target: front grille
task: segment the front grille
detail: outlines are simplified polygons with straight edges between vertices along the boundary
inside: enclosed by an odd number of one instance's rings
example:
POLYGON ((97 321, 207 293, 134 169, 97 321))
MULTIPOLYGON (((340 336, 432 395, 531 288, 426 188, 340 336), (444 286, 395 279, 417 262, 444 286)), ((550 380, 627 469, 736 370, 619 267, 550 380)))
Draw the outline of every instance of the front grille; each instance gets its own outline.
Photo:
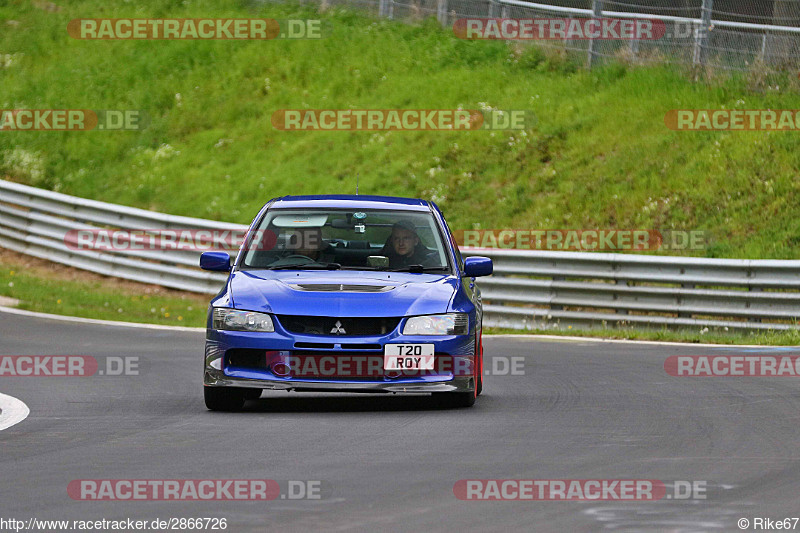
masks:
MULTIPOLYGON (((341 350, 382 350, 383 346, 381 344, 361 343, 340 343, 341 350)), ((333 343, 303 342, 294 342, 294 348, 299 349, 314 349, 333 350, 335 346, 333 343)))
POLYGON ((400 317, 365 317, 361 318, 349 317, 336 317, 298 316, 292 315, 278 315, 277 319, 288 332, 312 335, 364 336, 377 335, 384 335, 396 329, 401 319, 400 317))
POLYGON ((291 287, 297 290, 316 292, 364 292, 368 293, 385 292, 394 289, 394 286, 371 285, 355 284, 290 284, 291 287))
POLYGON ((369 344, 341 343, 341 350, 351 350, 349 349, 358 350, 382 350, 383 346, 379 344, 369 344))
POLYGON ((295 348, 306 349, 333 349, 335 344, 331 343, 324 343, 302 342, 296 342, 294 345, 295 348))

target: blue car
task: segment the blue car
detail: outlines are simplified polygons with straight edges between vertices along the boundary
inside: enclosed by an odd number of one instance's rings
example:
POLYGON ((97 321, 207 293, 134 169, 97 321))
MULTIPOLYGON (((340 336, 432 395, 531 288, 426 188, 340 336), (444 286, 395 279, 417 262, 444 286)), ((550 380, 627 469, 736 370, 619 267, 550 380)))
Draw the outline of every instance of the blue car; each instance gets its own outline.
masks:
POLYGON ((483 364, 481 295, 474 278, 491 274, 494 266, 488 257, 471 257, 463 259, 439 208, 432 202, 416 199, 375 196, 325 195, 281 197, 269 201, 255 218, 234 263, 225 252, 205 252, 200 259, 202 269, 231 272, 225 286, 209 305, 205 354, 204 393, 206 406, 212 410, 240 410, 247 400, 260 398, 262 390, 397 393, 430 393, 446 406, 472 406, 482 389, 483 364))

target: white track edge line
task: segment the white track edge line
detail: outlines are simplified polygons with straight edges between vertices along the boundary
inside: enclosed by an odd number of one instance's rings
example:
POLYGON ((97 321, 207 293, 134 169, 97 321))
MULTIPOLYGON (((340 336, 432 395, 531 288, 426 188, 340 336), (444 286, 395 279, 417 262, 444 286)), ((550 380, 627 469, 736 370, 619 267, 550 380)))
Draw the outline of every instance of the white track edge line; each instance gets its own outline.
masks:
POLYGON ((36 312, 32 311, 0 306, 0 312, 38 318, 70 322, 106 326, 147 329, 166 330, 186 332, 205 332, 206 328, 194 327, 170 326, 153 324, 135 323, 119 321, 114 321, 84 318, 36 312))
POLYGON ((21 422, 27 418, 31 411, 26 404, 17 398, 0 393, 0 431, 7 429, 21 422))
POLYGON ((495 338, 526 338, 542 340, 558 340, 587 342, 612 343, 644 344, 649 345, 672 346, 709 347, 744 348, 762 348, 766 349, 778 347, 783 348, 800 347, 791 345, 755 345, 733 344, 696 343, 688 342, 654 341, 631 339, 611 339, 595 337, 566 336, 538 334, 500 334, 486 335, 495 338))

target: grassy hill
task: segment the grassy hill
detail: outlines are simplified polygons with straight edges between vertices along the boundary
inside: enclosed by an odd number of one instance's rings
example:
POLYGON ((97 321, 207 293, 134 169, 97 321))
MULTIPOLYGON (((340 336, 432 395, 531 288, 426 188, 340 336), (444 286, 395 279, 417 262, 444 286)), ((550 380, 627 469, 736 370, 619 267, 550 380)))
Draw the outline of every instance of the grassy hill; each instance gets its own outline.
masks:
POLYGON ((359 174, 362 193, 433 198, 443 208, 453 228, 673 228, 709 231, 713 244, 701 256, 800 258, 800 132, 676 132, 664 127, 664 113, 677 108, 800 109, 796 79, 787 78, 770 86, 753 75, 694 84, 686 74, 661 66, 631 68, 617 63, 588 73, 556 53, 500 42, 459 40, 430 20, 414 25, 372 19, 351 11, 216 0, 158 1, 78 0, 58 3, 0 0, 0 109, 41 108, 142 109, 152 117, 148 128, 135 132, 0 132, 0 177, 76 195, 185 215, 247 223, 266 200, 276 195, 352 192, 359 174), (301 132, 275 130, 269 121, 274 110, 292 108, 458 108, 530 109, 538 116, 535 128, 522 132, 301 132), (328 36, 320 40, 228 41, 82 41, 67 36, 66 25, 73 18, 225 17, 324 18, 328 36))

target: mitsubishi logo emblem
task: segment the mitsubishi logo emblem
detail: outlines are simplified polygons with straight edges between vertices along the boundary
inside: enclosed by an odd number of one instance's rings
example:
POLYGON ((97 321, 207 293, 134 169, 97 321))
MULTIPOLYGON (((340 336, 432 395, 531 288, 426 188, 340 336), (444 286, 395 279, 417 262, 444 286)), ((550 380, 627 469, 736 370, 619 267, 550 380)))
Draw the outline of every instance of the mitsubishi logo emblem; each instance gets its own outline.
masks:
POLYGON ((330 333, 339 335, 346 334, 345 330, 342 326, 341 322, 337 320, 337 321, 334 326, 330 332, 330 333))

